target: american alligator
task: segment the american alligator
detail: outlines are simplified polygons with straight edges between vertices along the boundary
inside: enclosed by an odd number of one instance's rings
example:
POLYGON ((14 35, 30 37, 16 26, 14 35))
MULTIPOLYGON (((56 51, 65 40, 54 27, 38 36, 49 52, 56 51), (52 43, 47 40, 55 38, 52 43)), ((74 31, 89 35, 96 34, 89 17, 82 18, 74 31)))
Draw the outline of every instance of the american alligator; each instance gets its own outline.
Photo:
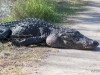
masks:
POLYGON ((42 20, 35 18, 25 18, 27 19, 23 19, 16 21, 9 22, 3 23, 0 24, 0 40, 2 40, 9 39, 14 45, 19 46, 25 46, 33 44, 39 44, 44 43, 48 45, 49 46, 57 48, 61 48, 82 49, 90 50, 96 48, 99 44, 98 42, 87 37, 82 34, 78 31, 74 29, 59 27, 60 26, 55 26, 50 23, 48 23, 42 20))

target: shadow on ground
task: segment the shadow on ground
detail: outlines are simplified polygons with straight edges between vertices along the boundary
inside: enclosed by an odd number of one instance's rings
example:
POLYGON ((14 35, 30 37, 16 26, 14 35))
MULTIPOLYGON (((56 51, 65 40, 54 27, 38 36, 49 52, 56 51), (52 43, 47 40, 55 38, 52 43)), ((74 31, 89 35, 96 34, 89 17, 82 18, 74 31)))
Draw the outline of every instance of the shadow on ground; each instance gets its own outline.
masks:
POLYGON ((94 52, 100 52, 100 47, 97 47, 97 48, 92 51, 94 52))
POLYGON ((84 23, 91 23, 92 26, 92 24, 96 24, 100 23, 100 13, 96 11, 92 12, 94 11, 91 11, 91 8, 95 9, 96 8, 100 8, 100 3, 95 2, 91 1, 85 1, 83 6, 81 7, 80 8, 77 13, 77 14, 81 14, 84 16, 80 16, 76 17, 78 16, 73 17, 75 16, 70 16, 68 17, 68 21, 66 23, 70 24, 74 25, 72 24, 81 23, 79 22, 84 23), (86 12, 88 13, 83 13, 86 12), (90 8, 87 8, 88 7, 90 8))

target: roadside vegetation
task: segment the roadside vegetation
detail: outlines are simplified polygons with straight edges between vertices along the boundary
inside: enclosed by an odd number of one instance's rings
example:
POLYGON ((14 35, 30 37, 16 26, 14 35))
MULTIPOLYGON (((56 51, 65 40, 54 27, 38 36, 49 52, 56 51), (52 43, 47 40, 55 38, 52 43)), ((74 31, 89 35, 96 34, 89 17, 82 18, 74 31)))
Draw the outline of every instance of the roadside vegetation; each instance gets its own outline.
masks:
MULTIPOLYGON (((14 3, 13 4, 11 7, 11 15, 3 19, 3 22, 6 22, 16 20, 27 18, 34 18, 34 17, 42 19, 48 22, 56 23, 63 22, 63 19, 73 15, 77 15, 77 11, 78 12, 80 7, 82 6, 83 2, 80 0, 10 0, 14 3)), ((27 72, 29 71, 24 71, 24 68, 33 68, 30 70, 34 71, 36 67, 35 64, 32 64, 36 61, 42 60, 44 58, 46 53, 44 52, 50 51, 48 47, 48 49, 43 47, 38 46, 37 48, 37 46, 27 47, 22 47, 20 48, 13 46, 9 43, 4 42, 4 44, 1 44, 0 42, 0 75, 30 75, 27 72)))
POLYGON ((3 20, 5 21, 3 22, 8 21, 17 20, 27 18, 33 18, 33 17, 42 19, 46 21, 55 23, 63 21, 63 19, 66 15, 67 17, 71 15, 75 15, 78 10, 83 3, 82 4, 81 0, 15 0, 17 1, 12 0, 10 1, 13 1, 13 4, 11 8, 11 15, 3 20))

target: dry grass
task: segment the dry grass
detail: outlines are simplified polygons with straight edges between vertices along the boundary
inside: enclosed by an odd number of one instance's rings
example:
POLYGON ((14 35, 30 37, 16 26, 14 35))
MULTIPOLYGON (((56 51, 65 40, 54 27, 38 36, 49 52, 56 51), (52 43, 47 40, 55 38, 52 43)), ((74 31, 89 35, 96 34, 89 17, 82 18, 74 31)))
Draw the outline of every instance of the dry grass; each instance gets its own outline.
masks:
POLYGON ((36 66, 35 63, 36 65, 35 60, 36 62, 45 58, 43 57, 46 57, 46 52, 51 51, 47 49, 48 48, 34 46, 28 47, 20 47, 20 48, 13 46, 7 46, 9 45, 8 43, 1 45, 0 46, 0 75, 28 75, 26 70, 26 74, 24 70, 24 73, 22 70, 26 67, 30 68, 31 67, 34 71, 36 66))

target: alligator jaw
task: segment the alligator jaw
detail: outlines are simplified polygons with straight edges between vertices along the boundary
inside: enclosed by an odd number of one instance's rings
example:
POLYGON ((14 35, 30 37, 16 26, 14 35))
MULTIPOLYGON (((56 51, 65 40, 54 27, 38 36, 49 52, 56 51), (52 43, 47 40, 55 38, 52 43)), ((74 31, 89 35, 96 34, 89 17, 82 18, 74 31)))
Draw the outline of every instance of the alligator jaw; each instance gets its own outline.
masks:
POLYGON ((96 48, 99 44, 97 41, 92 41, 94 42, 90 45, 88 45, 84 46, 84 49, 88 50, 92 50, 96 48))
POLYGON ((77 44, 74 42, 70 40, 70 41, 64 41, 64 44, 66 48, 78 49, 78 50, 94 50, 99 44, 97 41, 94 41, 95 43, 91 43, 90 45, 88 44, 88 45, 86 45, 84 43, 78 43, 77 44), (71 41, 71 42, 70 41, 71 41), (73 42, 73 43, 72 42, 73 42))

